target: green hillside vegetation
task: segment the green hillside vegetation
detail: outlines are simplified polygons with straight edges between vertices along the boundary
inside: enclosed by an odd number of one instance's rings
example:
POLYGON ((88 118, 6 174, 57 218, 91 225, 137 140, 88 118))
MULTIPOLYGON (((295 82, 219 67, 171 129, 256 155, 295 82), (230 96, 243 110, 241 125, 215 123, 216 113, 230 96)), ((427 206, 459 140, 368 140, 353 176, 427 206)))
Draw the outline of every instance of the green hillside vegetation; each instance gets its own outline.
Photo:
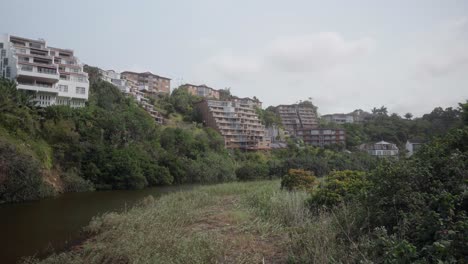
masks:
POLYGON ((310 170, 289 170, 281 182, 275 181, 260 181, 200 186, 190 191, 173 193, 156 200, 150 196, 133 209, 122 213, 109 213, 93 219, 86 230, 91 237, 80 246, 71 251, 54 254, 41 261, 33 258, 26 259, 25 263, 227 263, 443 263, 465 263, 468 257, 466 250, 468 246, 467 188, 468 176, 468 127, 451 130, 446 136, 437 138, 410 159, 385 161, 368 172, 352 170, 333 171, 321 179, 316 179, 310 170))
MULTIPOLYGON (((203 127, 200 116, 194 105, 202 98, 193 96, 183 89, 175 89, 171 95, 154 97, 152 101, 168 120, 166 125, 158 125, 132 98, 126 97, 113 85, 99 79, 99 72, 97 68, 86 66, 90 79, 90 91, 89 100, 86 107, 74 109, 67 106, 35 107, 30 103, 31 95, 24 91, 17 90, 13 82, 0 79, 0 202, 9 202, 36 199, 64 192, 115 189, 139 189, 149 186, 194 183, 214 183, 227 181, 267 179, 284 176, 290 169, 301 169, 312 172, 318 177, 322 177, 334 170, 349 170, 370 171, 382 162, 364 153, 348 153, 311 147, 291 141, 288 148, 266 152, 248 152, 225 150, 222 136, 213 129, 203 127)), ((428 119, 440 124, 437 134, 461 123, 460 109, 430 113, 428 119)), ((364 138, 373 138, 373 130, 397 131, 398 124, 412 122, 382 115, 369 125, 358 125, 362 127, 375 127, 369 131, 363 130, 364 138), (381 125, 378 120, 385 120, 391 128, 381 125)), ((275 124, 279 122, 272 107, 260 111, 263 122, 275 124)), ((224 96, 231 96, 228 89, 223 91, 224 96)))
POLYGON ((348 148, 353 149, 361 144, 369 142, 375 142, 383 140, 397 144, 402 149, 408 139, 428 141, 434 137, 443 135, 453 128, 462 127, 461 113, 461 109, 449 107, 445 109, 437 106, 430 114, 425 114, 421 117, 412 119, 412 115, 409 113, 402 117, 397 114, 388 114, 387 110, 384 106, 378 109, 373 108, 373 115, 369 116, 363 123, 359 124, 355 123, 339 125, 332 123, 320 123, 324 127, 337 127, 344 128, 346 132, 346 144, 348 148))

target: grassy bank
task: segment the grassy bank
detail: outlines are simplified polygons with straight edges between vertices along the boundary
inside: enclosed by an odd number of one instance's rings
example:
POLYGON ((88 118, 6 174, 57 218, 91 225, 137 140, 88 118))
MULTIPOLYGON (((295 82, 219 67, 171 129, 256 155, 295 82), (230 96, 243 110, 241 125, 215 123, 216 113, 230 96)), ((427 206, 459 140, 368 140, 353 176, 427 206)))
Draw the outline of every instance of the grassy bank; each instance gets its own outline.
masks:
POLYGON ((119 214, 109 213, 92 220, 86 230, 92 234, 92 238, 68 252, 54 255, 42 261, 30 259, 25 263, 248 263, 325 263, 333 259, 341 261, 350 257, 341 251, 335 238, 337 231, 333 222, 333 217, 326 215, 311 216, 305 205, 306 193, 281 191, 279 181, 258 181, 260 182, 232 183, 198 187, 192 191, 173 193, 156 200, 149 197, 127 212, 119 214))

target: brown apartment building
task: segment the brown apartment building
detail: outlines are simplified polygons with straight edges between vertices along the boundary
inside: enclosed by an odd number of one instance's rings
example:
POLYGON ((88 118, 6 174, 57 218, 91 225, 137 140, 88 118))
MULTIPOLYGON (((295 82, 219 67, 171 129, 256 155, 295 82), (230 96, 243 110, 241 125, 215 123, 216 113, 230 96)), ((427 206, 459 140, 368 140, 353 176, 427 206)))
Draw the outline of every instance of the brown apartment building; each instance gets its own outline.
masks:
POLYGON ((205 125, 215 129, 224 137, 226 148, 235 149, 253 150, 270 149, 270 141, 265 135, 265 128, 261 123, 255 111, 255 104, 249 100, 239 99, 234 99, 229 101, 209 100, 206 99, 198 103, 198 107, 201 112, 205 125))
POLYGON ((149 72, 138 73, 129 71, 121 72, 121 78, 135 83, 147 92, 154 93, 170 93, 170 83, 171 79, 153 74, 149 72))
POLYGON ((181 88, 186 89, 191 94, 195 96, 198 96, 206 98, 218 99, 220 98, 220 94, 219 90, 209 87, 204 84, 201 85, 185 84, 181 86, 181 88))
POLYGON ((295 135, 297 130, 303 128, 314 128, 318 126, 318 123, 316 111, 314 107, 306 104, 294 104, 290 105, 280 105, 277 107, 277 111, 281 118, 284 127, 291 135, 295 135))
POLYGON ((306 144, 315 146, 320 147, 331 145, 345 145, 345 141, 346 137, 344 129, 317 128, 300 128, 296 130, 296 136, 304 141, 306 144))

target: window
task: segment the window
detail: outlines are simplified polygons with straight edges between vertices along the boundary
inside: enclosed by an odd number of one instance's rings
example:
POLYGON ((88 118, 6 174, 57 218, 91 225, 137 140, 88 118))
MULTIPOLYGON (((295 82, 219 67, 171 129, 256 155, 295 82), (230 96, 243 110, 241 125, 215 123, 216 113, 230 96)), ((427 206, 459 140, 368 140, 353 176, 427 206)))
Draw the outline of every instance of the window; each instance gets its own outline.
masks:
POLYGON ((4 45, 3 43, 0 43, 0 49, 3 49, 4 45))
POLYGON ((58 90, 61 92, 68 92, 68 86, 66 85, 58 85, 58 90))
POLYGON ((8 58, 4 58, 4 65, 7 65, 8 63, 8 58))
POLYGON ((11 71, 10 67, 6 67, 6 77, 8 78, 12 77, 9 75, 11 75, 11 71))
POLYGON ((78 73, 80 72, 80 69, 75 69, 77 68, 73 69, 73 72, 78 73))
POLYGON ((77 76, 77 81, 80 82, 85 82, 84 77, 80 77, 82 76, 78 77, 77 76))
POLYGON ((23 66, 22 65, 21 70, 26 71, 33 71, 33 67, 31 66, 23 66))
POLYGON ((76 87, 76 93, 79 94, 85 94, 86 89, 83 87, 76 87))
POLYGON ((20 57, 20 60, 24 62, 29 62, 29 58, 27 57, 20 57))

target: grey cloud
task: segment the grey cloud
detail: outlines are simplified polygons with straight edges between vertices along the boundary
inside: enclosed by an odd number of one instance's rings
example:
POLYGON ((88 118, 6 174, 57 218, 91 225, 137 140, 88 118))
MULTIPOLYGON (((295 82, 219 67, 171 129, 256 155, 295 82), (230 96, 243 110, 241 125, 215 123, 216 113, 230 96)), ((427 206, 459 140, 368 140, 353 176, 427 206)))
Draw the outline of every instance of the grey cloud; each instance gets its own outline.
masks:
POLYGON ((265 46, 264 51, 259 51, 257 56, 234 55, 231 53, 223 53, 212 57, 207 60, 204 66, 210 70, 230 79, 235 80, 248 78, 254 74, 274 74, 279 72, 300 73, 326 71, 333 68, 338 65, 353 62, 354 60, 366 55, 373 49, 374 45, 373 39, 368 37, 349 41, 344 40, 340 34, 333 32, 324 32, 316 34, 308 35, 285 36, 276 38, 265 46))
POLYGON ((349 63, 355 59, 366 55, 370 53, 374 46, 374 41, 370 38, 365 38, 349 41, 344 40, 342 36, 334 32, 324 32, 314 35, 291 36, 278 38, 269 45, 266 60, 279 70, 290 72, 313 72, 326 70, 343 63, 349 63))

